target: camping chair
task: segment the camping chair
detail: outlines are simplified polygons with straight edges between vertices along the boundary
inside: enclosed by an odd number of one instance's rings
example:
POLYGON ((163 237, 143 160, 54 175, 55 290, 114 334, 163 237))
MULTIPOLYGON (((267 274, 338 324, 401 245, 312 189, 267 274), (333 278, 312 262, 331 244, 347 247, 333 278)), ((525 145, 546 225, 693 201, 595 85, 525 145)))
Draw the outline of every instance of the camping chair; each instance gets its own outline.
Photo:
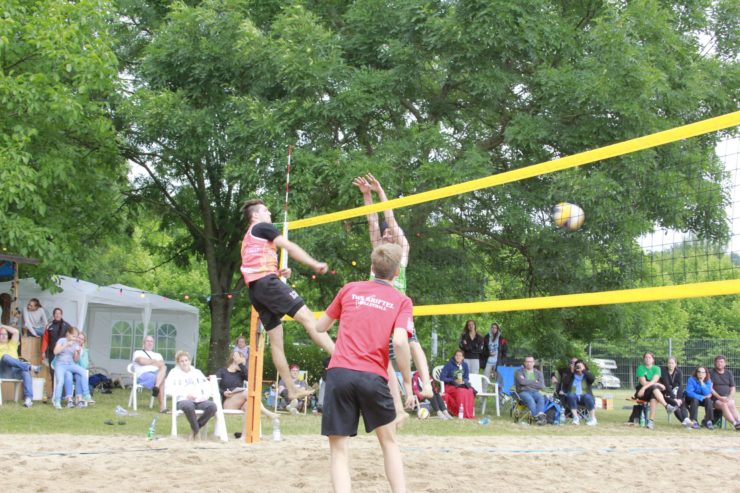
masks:
POLYGON ((504 409, 509 411, 510 415, 512 414, 513 408, 516 402, 514 395, 511 393, 515 383, 514 375, 515 371, 522 367, 518 366, 497 366, 497 379, 499 398, 501 405, 504 409))
MULTIPOLYGON (((216 404, 217 410, 214 416, 214 433, 221 441, 226 442, 228 439, 225 423, 224 411, 220 400, 220 394, 216 377, 212 374, 206 381, 202 383, 202 390, 204 394, 216 404)), ((171 422, 171 436, 177 437, 177 418, 185 413, 176 409, 177 402, 181 389, 174 385, 172 386, 165 386, 166 394, 172 397, 171 422)), ((204 414, 201 410, 196 410, 196 415, 204 414)), ((243 411, 236 412, 243 414, 243 411)), ((236 414, 232 412, 228 414, 236 414)), ((205 431, 207 436, 207 428, 205 431)))
MULTIPOLYGON (((401 372, 394 372, 396 376, 397 380, 399 384, 401 395, 406 398, 406 391, 403 380, 403 376, 401 372)), ((413 398, 413 405, 412 410, 418 410, 420 406, 420 402, 418 398, 415 394, 412 394, 413 398)))
MULTIPOLYGON (((275 391, 274 412, 277 413, 279 407, 284 409, 291 403, 287 402, 282 405, 279 404, 286 400, 280 396, 279 387, 280 375, 278 374, 277 378, 274 385, 275 387, 275 391)), ((307 383, 307 370, 299 370, 299 375, 298 379, 307 383)), ((306 415, 308 406, 308 396, 303 398, 303 414, 306 415)))
POLYGON ((510 394, 513 400, 512 406, 510 411, 510 415, 515 423, 527 421, 527 423, 532 424, 535 420, 529 408, 516 391, 512 389, 510 394))
MULTIPOLYGON (((127 371, 131 376, 132 380, 131 393, 129 398, 128 407, 134 409, 132 410, 137 411, 137 392, 145 388, 138 384, 136 374, 134 368, 135 363, 131 362, 127 367, 127 371)), ((149 406, 150 410, 154 405, 154 396, 151 396, 149 406)))
POLYGON ((494 397, 496 405, 496 416, 500 418, 499 392, 498 383, 494 383, 494 392, 487 392, 491 384, 490 380, 486 376, 478 374, 469 374, 469 380, 471 385, 476 392, 476 396, 482 399, 481 415, 485 413, 488 397, 494 397))
MULTIPOLYGON (((562 410, 562 416, 561 420, 564 422, 564 418, 568 418, 572 419, 572 413, 568 405, 567 401, 566 394, 562 393, 558 393, 557 388, 551 399, 552 401, 557 402, 560 406, 562 410)), ((585 422, 589 419, 590 415, 588 410, 585 405, 579 403, 577 406, 577 413, 580 420, 585 422)))

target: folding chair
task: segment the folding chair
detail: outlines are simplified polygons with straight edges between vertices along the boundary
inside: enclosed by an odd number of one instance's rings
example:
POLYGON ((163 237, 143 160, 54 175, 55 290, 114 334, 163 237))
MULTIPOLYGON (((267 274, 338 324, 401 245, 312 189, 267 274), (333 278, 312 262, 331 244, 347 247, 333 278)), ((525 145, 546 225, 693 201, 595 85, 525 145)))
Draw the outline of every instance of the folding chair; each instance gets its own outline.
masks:
MULTIPOLYGON (((394 372, 398 381, 402 397, 406 397, 406 391, 403 380, 403 376, 401 372, 394 372)), ((418 410, 420 406, 419 400, 414 393, 412 394, 413 398, 413 405, 412 410, 418 410)))
MULTIPOLYGON (((137 411, 137 392, 145 388, 138 384, 136 374, 134 368, 135 363, 131 362, 127 367, 127 371, 131 376, 132 382, 131 391, 128 404, 128 407, 131 408, 135 411, 137 411)), ((151 396, 149 406, 150 410, 154 405, 154 396, 151 396)))
POLYGON ((481 415, 485 413, 487 401, 489 397, 494 397, 496 405, 496 413, 497 417, 500 417, 499 391, 498 382, 494 382, 494 392, 488 392, 491 382, 486 376, 478 374, 470 374, 469 376, 470 384, 477 393, 477 397, 482 399, 481 415))

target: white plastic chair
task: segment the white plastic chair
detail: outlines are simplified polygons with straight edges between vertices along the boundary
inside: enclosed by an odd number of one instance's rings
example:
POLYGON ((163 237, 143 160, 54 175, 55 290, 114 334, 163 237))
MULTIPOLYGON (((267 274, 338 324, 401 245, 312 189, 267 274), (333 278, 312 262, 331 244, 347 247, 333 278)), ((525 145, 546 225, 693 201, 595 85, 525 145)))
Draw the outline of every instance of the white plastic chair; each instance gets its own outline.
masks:
POLYGON ((443 364, 435 367, 432 372, 432 377, 439 385, 439 389, 440 389, 439 393, 442 397, 444 394, 444 382, 441 381, 440 376, 441 372, 443 368, 443 364))
POLYGON ((470 383, 477 393, 477 396, 483 400, 481 411, 481 415, 485 413, 486 406, 488 397, 494 397, 496 405, 496 413, 497 417, 500 417, 499 395, 498 382, 494 383, 494 392, 487 392, 491 384, 490 380, 484 375, 470 373, 469 378, 470 383))
MULTIPOLYGON (((134 409, 132 410, 137 411, 137 392, 145 388, 138 384, 136 375, 135 370, 135 363, 131 362, 127 367, 127 371, 131 376, 132 382, 131 391, 128 404, 128 407, 134 409)), ((150 410, 154 405, 154 401, 155 397, 151 396, 149 406, 150 410)))
MULTIPOLYGON (((211 375, 202 385, 203 393, 216 404, 217 410, 214 417, 214 433, 220 440, 224 442, 228 441, 225 423, 224 410, 221 403, 217 379, 215 375, 211 375)), ((177 418, 185 413, 177 409, 177 401, 180 396, 180 389, 176 386, 171 387, 166 385, 167 395, 172 396, 171 421, 171 436, 177 437, 177 418)), ((232 412, 230 410, 229 414, 243 414, 243 411, 236 410, 232 412)), ((203 414, 203 411, 195 410, 197 415, 203 414)))

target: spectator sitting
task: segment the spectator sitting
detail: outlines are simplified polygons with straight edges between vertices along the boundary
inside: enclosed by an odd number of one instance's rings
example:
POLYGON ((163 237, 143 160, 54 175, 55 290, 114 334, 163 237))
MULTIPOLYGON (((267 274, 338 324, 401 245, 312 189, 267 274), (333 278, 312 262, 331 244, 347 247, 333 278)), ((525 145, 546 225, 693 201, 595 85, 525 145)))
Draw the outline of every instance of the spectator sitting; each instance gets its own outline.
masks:
POLYGON ((244 408, 247 401, 247 390, 244 386, 248 376, 246 362, 242 353, 238 351, 234 351, 229 357, 225 367, 217 370, 216 375, 218 379, 219 387, 224 409, 229 409, 236 410, 244 408))
POLYGON ((712 393, 714 400, 714 408, 721 411, 724 417, 736 430, 740 431, 740 414, 737 409, 735 401, 736 387, 734 377, 731 371, 726 371, 726 360, 724 356, 720 355, 714 359, 714 368, 709 371, 709 376, 713 384, 712 393))
MULTIPOLYGON (((555 387, 555 395, 559 397, 564 397, 567 393, 562 386, 562 382, 565 377, 569 374, 572 376, 576 362, 578 361, 578 358, 571 358, 568 367, 562 368, 558 368, 557 374, 553 373, 551 375, 551 382, 555 387)), ((569 412, 569 409, 566 410, 569 412)))
POLYGON ((176 409, 182 411, 188 420, 192 432, 191 439, 197 439, 200 431, 217 411, 217 406, 213 401, 209 400, 206 385, 207 380, 201 371, 191 366, 190 355, 184 351, 179 351, 176 355, 176 366, 171 369, 165 381, 165 386, 172 393, 174 388, 178 395, 176 402, 176 409), (196 414, 196 410, 203 411, 199 418, 196 414))
POLYGON ((497 379, 497 366, 505 364, 505 359, 508 352, 508 343, 502 336, 499 324, 494 322, 491 326, 483 341, 483 351, 481 355, 481 363, 484 367, 484 375, 492 382, 497 379))
POLYGON ((55 409, 61 409, 61 398, 64 391, 68 409, 75 407, 73 396, 73 375, 80 379, 80 388, 83 399, 78 402, 77 407, 85 407, 92 402, 85 371, 78 363, 80 359, 82 348, 78 341, 79 331, 74 327, 69 327, 64 337, 58 340, 54 348, 55 377, 52 401, 55 409))
MULTIPOLYGON (((278 393, 280 397, 284 399, 285 402, 289 402, 286 407, 292 415, 303 411, 304 407, 304 400, 296 400, 298 399, 289 400, 289 395, 288 390, 283 379, 280 379, 278 385, 278 393)), ((292 364, 289 369, 291 378, 296 389, 309 389, 306 381, 300 378, 300 367, 296 364, 292 364)))
MULTIPOLYGON (((448 420, 452 418, 448 411, 442 398, 439 394, 436 382, 432 382, 432 389, 433 393, 432 398, 428 399, 432 408, 441 419, 448 420)), ((421 376, 417 370, 412 376, 412 388, 415 396, 416 396, 420 403, 427 400, 422 393, 422 388, 423 386, 421 376)))
POLYGON ((32 337, 42 337, 46 328, 49 324, 46 313, 39 300, 35 298, 31 298, 28 302, 26 307, 23 311, 23 321, 24 327, 32 337))
POLYGON ((31 371, 37 374, 40 370, 40 366, 32 365, 18 359, 19 335, 19 330, 13 327, 0 324, 0 376, 8 378, 21 379, 23 383, 24 403, 24 407, 30 408, 32 405, 32 382, 31 371))
POLYGON ((544 412, 545 398, 539 391, 545 387, 544 382, 544 378, 542 372, 534 368, 535 361, 533 355, 525 356, 523 367, 519 369, 514 373, 516 390, 522 400, 531 412, 532 417, 536 419, 538 425, 542 425, 546 424, 546 416, 544 412))
MULTIPOLYGON (((78 407, 81 407, 80 403, 84 394, 82 383, 83 378, 86 381, 89 389, 89 351, 86 345, 86 336, 84 332, 80 332, 78 336, 78 342, 81 348, 79 360, 77 364, 86 371, 86 375, 81 377, 74 375, 75 393, 78 407)), ((89 404, 94 404, 94 400, 90 399, 86 402, 89 404)), ((92 395, 92 389, 90 389, 90 395, 92 395)))
POLYGON ((593 375, 588 369, 587 365, 581 360, 576 360, 573 366, 573 372, 568 372, 563 375, 561 383, 561 392, 566 392, 566 397, 567 405, 572 414, 572 421, 574 425, 579 425, 580 421, 577 409, 578 405, 584 405, 590 414, 587 420, 587 425, 593 426, 597 424, 595 413, 595 400, 592 391, 592 385, 595 379, 593 375))
POLYGON ((679 421, 686 427, 690 427, 692 423, 686 408, 683 385, 683 378, 681 370, 677 367, 677 360, 673 357, 669 357, 667 363, 667 367, 661 370, 661 376, 660 381, 665 387, 665 391, 664 396, 667 403, 675 406, 674 414, 679 421))
POLYGON ((667 403, 664 397, 665 386, 659 382, 661 375, 660 367, 654 365, 654 356, 652 352, 646 352, 643 357, 644 364, 639 366, 636 371, 636 375, 638 379, 638 389, 635 397, 639 400, 649 401, 650 405, 649 416, 646 425, 648 429, 654 429, 654 421, 657 403, 661 403, 670 414, 675 410, 675 407, 667 403))
POLYGON ((63 313, 62 308, 54 308, 52 321, 48 325, 42 338, 41 351, 42 357, 46 365, 49 365, 50 376, 53 382, 54 378, 54 369, 51 368, 51 362, 54 358, 54 349, 58 340, 64 337, 70 325, 62 319, 63 313))
POLYGON ((712 390, 713 384, 709 377, 709 373, 705 367, 698 367, 688 380, 685 392, 686 401, 689 408, 690 417, 692 424, 692 428, 696 429, 700 427, 697 421, 698 407, 701 404, 705 409, 705 416, 702 422, 708 429, 713 429, 714 404, 712 398, 712 390))
POLYGON ((237 338, 235 347, 234 348, 234 352, 240 353, 244 360, 245 364, 247 364, 249 360, 249 347, 247 344, 246 338, 242 335, 237 338))
POLYGON ((467 364, 470 372, 475 373, 479 373, 480 367, 480 360, 483 353, 483 337, 477 333, 475 321, 471 320, 468 320, 465 325, 463 333, 461 335, 459 343, 459 348, 463 351, 465 363, 467 364))
POLYGON ((142 387, 152 390, 152 395, 159 399, 160 412, 166 412, 166 403, 164 391, 164 385, 167 368, 163 358, 160 353, 153 351, 154 345, 154 338, 148 334, 143 340, 143 349, 135 351, 133 355, 134 370, 137 381, 142 387))
POLYGON ((469 369, 464 360, 464 355, 462 350, 458 349, 453 356, 446 364, 440 372, 440 380, 445 383, 445 394, 444 399, 448 409, 452 409, 454 412, 462 407, 464 418, 475 418, 474 405, 474 392, 469 383, 469 369))

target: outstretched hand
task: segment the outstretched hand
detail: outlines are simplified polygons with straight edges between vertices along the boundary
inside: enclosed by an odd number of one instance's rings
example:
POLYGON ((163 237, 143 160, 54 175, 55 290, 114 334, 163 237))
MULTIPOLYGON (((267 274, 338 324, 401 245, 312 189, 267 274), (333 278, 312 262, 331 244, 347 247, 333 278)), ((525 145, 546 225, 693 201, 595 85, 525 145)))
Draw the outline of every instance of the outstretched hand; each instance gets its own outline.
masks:
POLYGON ((374 192, 379 193, 383 190, 378 180, 370 173, 368 173, 364 178, 364 179, 368 186, 371 191, 376 191, 374 192))
POLYGON ((358 187, 363 194, 369 194, 371 191, 370 185, 364 177, 355 177, 352 182, 354 186, 358 187))
POLYGON ((327 264, 323 262, 318 262, 320 263, 317 263, 313 270, 317 273, 320 274, 326 274, 328 271, 328 266, 327 264))

